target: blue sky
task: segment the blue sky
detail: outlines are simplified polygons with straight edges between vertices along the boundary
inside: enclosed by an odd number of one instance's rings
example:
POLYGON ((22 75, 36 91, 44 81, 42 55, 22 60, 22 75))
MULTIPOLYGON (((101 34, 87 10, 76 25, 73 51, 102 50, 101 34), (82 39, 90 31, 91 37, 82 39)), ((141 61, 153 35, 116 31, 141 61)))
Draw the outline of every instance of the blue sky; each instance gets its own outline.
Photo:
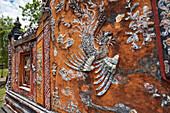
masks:
POLYGON ((15 0, 10 0, 11 3, 15 2, 13 1, 15 0))
POLYGON ((27 21, 22 21, 21 17, 22 19, 22 11, 19 7, 19 5, 24 6, 25 6, 25 4, 29 2, 30 3, 32 3, 32 0, 0 0, 0 16, 3 15, 6 17, 7 16, 8 16, 14 19, 14 22, 17 17, 18 16, 19 16, 21 24, 23 25, 21 26, 27 25, 30 23, 27 21))

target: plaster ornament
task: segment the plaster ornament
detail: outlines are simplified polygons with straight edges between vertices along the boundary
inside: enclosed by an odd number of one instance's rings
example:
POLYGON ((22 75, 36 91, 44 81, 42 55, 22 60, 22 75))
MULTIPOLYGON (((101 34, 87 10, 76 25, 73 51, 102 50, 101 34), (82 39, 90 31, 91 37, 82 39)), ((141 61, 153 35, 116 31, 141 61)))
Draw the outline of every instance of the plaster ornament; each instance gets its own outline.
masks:
POLYGON ((76 1, 77 0, 70 0, 69 3, 69 7, 74 9, 74 12, 76 12, 76 15, 79 17, 81 17, 83 14, 84 13, 81 9, 81 8, 76 1))
POLYGON ((56 11, 57 9, 56 14, 62 10, 63 10, 64 1, 61 1, 61 3, 56 5, 55 7, 56 11))
POLYGON ((138 46, 135 42, 135 40, 132 44, 132 47, 131 45, 130 49, 132 52, 137 51, 142 48, 140 47, 142 46, 138 46))
POLYGON ((170 105, 170 96, 168 95, 162 94, 161 96, 162 100, 161 107, 168 106, 170 105))
POLYGON ((127 6, 124 7, 127 9, 129 9, 131 6, 131 0, 126 0, 127 6))
POLYGON ((113 79, 113 77, 116 71, 116 67, 119 57, 119 55, 117 55, 112 58, 106 57, 106 58, 101 60, 97 62, 95 62, 95 64, 99 64, 100 66, 100 68, 95 72, 96 74, 100 72, 100 74, 96 77, 95 77, 96 79, 101 78, 97 81, 93 83, 95 84, 98 84, 102 82, 102 84, 95 90, 99 90, 104 87, 104 88, 101 92, 96 95, 100 96, 103 95, 109 87, 113 79), (104 81, 104 82, 101 81, 105 80, 104 81))
POLYGON ((63 49, 67 49, 71 47, 74 43, 74 40, 71 38, 67 38, 66 41, 65 41, 62 43, 67 45, 64 47, 61 48, 63 49))
POLYGON ((61 17, 64 19, 61 20, 63 23, 65 27, 66 25, 68 29, 71 25, 71 24, 66 22, 64 18, 64 16, 61 17))
POLYGON ((34 64, 32 64, 32 68, 33 72, 36 72, 36 66, 35 68, 34 64))
POLYGON ((168 0, 158 0, 157 2, 158 6, 159 18, 160 16, 159 20, 160 19, 161 39, 163 41, 161 41, 164 46, 163 53, 164 53, 164 57, 165 73, 166 73, 165 75, 168 80, 169 78, 170 72, 169 67, 169 63, 166 62, 169 61, 170 61, 170 37, 169 38, 170 34, 170 1, 168 0))
POLYGON ((167 95, 167 102, 170 103, 170 96, 167 95))
POLYGON ((150 37, 156 37, 156 34, 154 33, 150 34, 146 34, 144 33, 143 35, 148 37, 144 38, 142 45, 146 45, 147 44, 151 41, 152 41, 152 38, 150 37))
POLYGON ((114 108, 110 108, 105 106, 101 106, 94 103, 93 102, 93 101, 90 95, 87 95, 87 94, 83 92, 80 94, 79 95, 83 103, 89 107, 90 107, 104 111, 109 112, 124 113, 136 113, 138 112, 134 109, 130 109, 127 105, 126 107, 124 104, 116 104, 114 108))
POLYGON ((39 86, 38 90, 39 88, 39 94, 41 94, 41 85, 42 79, 40 75, 38 73, 37 76, 37 86, 39 86))
POLYGON ((58 87, 55 87, 55 89, 53 93, 53 101, 52 99, 53 106, 62 110, 63 110, 68 113, 81 113, 79 109, 78 110, 78 106, 73 103, 73 101, 68 102, 68 105, 64 107, 62 107, 60 100, 60 98, 58 94, 59 94, 59 92, 58 87))
POLYGON ((119 22, 124 18, 125 14, 118 14, 116 18, 116 22, 119 22))
POLYGON ((54 56, 57 56, 57 51, 55 46, 54 49, 54 56))
POLYGON ((167 37, 170 32, 170 20, 168 19, 163 19, 160 24, 160 26, 163 26, 165 30, 165 31, 160 34, 165 37, 166 35, 167 37))
POLYGON ((136 113, 138 112, 134 109, 132 109, 128 112, 131 113, 136 113))
POLYGON ((56 76, 56 71, 57 65, 55 61, 53 61, 52 66, 52 72, 53 76, 56 76))
POLYGON ((59 72, 60 75, 62 76, 63 80, 68 81, 72 80, 68 77, 67 78, 68 72, 65 68, 62 68, 59 72))
POLYGON ((159 94, 152 94, 152 97, 156 98, 157 97, 161 97, 161 95, 159 94))
POLYGON ((74 41, 73 39, 68 37, 64 42, 63 39, 66 35, 67 34, 62 35, 61 33, 57 38, 57 42, 63 44, 63 45, 66 44, 66 46, 61 48, 63 49, 67 49, 71 47, 73 45, 74 41))
POLYGON ((144 86, 144 90, 148 90, 150 94, 151 93, 152 93, 151 97, 157 98, 161 98, 162 100, 161 107, 162 107, 170 105, 170 97, 164 93, 162 94, 158 93, 158 89, 157 89, 152 85, 148 83, 145 83, 144 86))
POLYGON ((149 7, 145 5, 143 8, 143 13, 146 14, 149 9, 149 7))
POLYGON ((36 81, 38 88, 39 86, 38 91, 39 89, 39 94, 41 94, 41 89, 42 85, 41 87, 42 79, 42 49, 40 46, 37 51, 37 71, 36 69, 37 73, 37 80, 36 81))
POLYGON ((35 83, 36 79, 35 81, 36 68, 33 63, 32 65, 33 77, 33 81, 34 85, 35 83))
POLYGON ((167 48, 167 46, 170 47, 170 38, 165 39, 167 40, 163 40, 164 49, 165 48, 167 48))
POLYGON ((55 24, 55 18, 52 18, 51 21, 51 29, 52 35, 51 33, 52 37, 51 35, 52 39, 53 42, 55 39, 54 30, 55 32, 55 26, 54 28, 55 24))
POLYGON ((119 82, 115 77, 114 79, 113 77, 112 84, 119 84, 119 82))
POLYGON ((130 80, 128 78, 118 73, 118 74, 115 75, 113 80, 112 83, 115 84, 121 84, 121 85, 125 84, 130 80))
POLYGON ((54 2, 56 0, 51 0, 50 5, 51 12, 51 16, 49 17, 52 17, 53 13, 52 14, 54 2))
POLYGON ((166 50, 168 51, 168 55, 170 55, 170 47, 166 50))
POLYGON ((75 75, 73 71, 74 70, 69 70, 68 72, 68 76, 72 78, 77 78, 81 80, 85 80, 85 78, 87 75, 85 73, 78 71, 77 70, 75 75))
POLYGON ((87 2, 90 6, 91 4, 90 8, 94 8, 97 7, 97 4, 95 4, 91 1, 93 0, 90 0, 87 2))
POLYGON ((149 92, 150 93, 154 93, 156 90, 153 85, 149 83, 145 83, 143 89, 149 92))
POLYGON ((61 89, 62 94, 67 97, 69 97, 69 96, 74 94, 74 92, 69 88, 71 87, 66 87, 65 89, 61 89))
POLYGON ((164 62, 165 70, 166 75, 168 72, 169 74, 170 66, 168 63, 169 63, 166 59, 164 62))
POLYGON ((95 56, 91 56, 90 58, 85 57, 87 58, 83 57, 79 52, 78 56, 79 55, 81 59, 78 58, 76 54, 75 53, 76 59, 79 61, 76 61, 72 56, 73 61, 72 61, 68 58, 67 58, 72 65, 67 64, 69 63, 64 62, 66 65, 76 70, 81 71, 90 71, 94 69, 96 67, 92 66, 91 67, 93 60, 94 62, 95 56), (77 63, 72 62, 74 61, 77 63), (72 66, 73 65, 75 66, 72 66))
POLYGON ((130 15, 124 19, 127 20, 132 20, 129 25, 129 28, 134 31, 132 32, 126 32, 127 35, 132 35, 127 39, 127 43, 131 43, 132 41, 132 46, 129 48, 133 51, 138 51, 143 46, 137 45, 135 41, 139 41, 138 36, 139 33, 143 35, 144 37, 142 45, 150 44, 149 43, 151 40, 152 42, 152 37, 156 37, 156 34, 154 32, 154 27, 153 29, 154 24, 155 23, 151 21, 151 19, 152 11, 149 11, 149 7, 145 5, 143 8, 143 14, 145 15, 140 15, 140 16, 138 19, 139 11, 138 9, 133 15, 133 11, 139 4, 140 3, 136 3, 131 7, 130 1, 126 1, 128 5, 129 4, 130 4, 129 7, 125 7, 131 10, 126 14, 130 15))
POLYGON ((135 33, 130 32, 126 32, 127 35, 133 35, 128 38, 126 44, 127 42, 127 44, 132 42, 139 41, 138 35, 136 34, 140 31, 136 31, 135 33))
MULTIPOLYGON (((86 9, 81 9, 78 5, 78 4, 75 0, 71 0, 69 4, 70 7, 73 8, 76 14, 79 18, 78 19, 74 19, 72 23, 71 21, 72 27, 74 32, 78 32, 80 34, 81 40, 82 54, 78 53, 79 57, 76 54, 70 58, 67 58, 69 63, 65 62, 64 63, 69 67, 80 72, 88 72, 93 70, 98 67, 98 71, 95 73, 98 74, 99 78, 94 84, 98 84, 101 83, 101 85, 95 90, 99 91, 97 95, 97 96, 101 96, 106 93, 106 92, 109 88, 112 82, 114 74, 115 74, 116 70, 116 66, 118 61, 119 55, 115 55, 114 57, 110 58, 108 56, 108 52, 109 52, 108 48, 109 46, 114 44, 115 39, 112 36, 113 33, 109 31, 104 31, 102 34, 100 31, 101 28, 106 19, 104 15, 104 9, 105 9, 103 0, 101 5, 98 5, 99 10, 98 17, 96 17, 96 15, 95 10, 91 9, 89 9, 89 7, 85 2, 84 4, 86 9), (100 47, 99 50, 93 46, 96 40, 100 47), (95 30, 97 35, 95 37, 95 30), (103 89, 100 92, 99 89, 103 89), (87 21, 82 21, 85 19, 87 21), (97 66, 94 65, 98 64, 97 65, 97 66), (103 82, 101 81, 104 80, 103 82)), ((60 39, 58 39, 61 44, 63 41, 59 36, 60 39)), ((62 74, 64 77, 68 74, 62 74)), ((89 4, 91 5, 92 3, 90 0, 89 4)))
POLYGON ((57 43, 62 43, 63 42, 63 38, 67 35, 66 34, 62 35, 61 33, 57 38, 57 43))

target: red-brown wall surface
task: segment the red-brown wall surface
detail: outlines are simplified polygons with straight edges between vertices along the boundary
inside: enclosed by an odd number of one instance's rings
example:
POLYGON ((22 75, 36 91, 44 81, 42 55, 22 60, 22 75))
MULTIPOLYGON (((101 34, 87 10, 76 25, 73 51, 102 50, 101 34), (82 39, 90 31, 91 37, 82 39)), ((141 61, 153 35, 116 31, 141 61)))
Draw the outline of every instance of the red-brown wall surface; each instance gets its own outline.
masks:
MULTIPOLYGON (((119 0, 116 2, 112 2, 108 0, 104 0, 104 5, 105 9, 103 14, 105 15, 106 20, 103 24, 100 29, 100 24, 98 29, 103 32, 108 30, 113 33, 113 38, 115 38, 115 42, 113 45, 109 45, 107 50, 102 51, 104 52, 109 51, 107 57, 112 58, 116 55, 119 55, 119 58, 115 74, 114 73, 115 79, 119 75, 125 79, 125 82, 128 77, 127 83, 123 84, 123 81, 119 81, 119 84, 111 84, 109 89, 101 97, 96 95, 104 89, 96 90, 104 81, 104 80, 97 85, 93 84, 101 78, 95 79, 97 69, 90 71, 83 71, 74 69, 65 64, 64 62, 75 67, 80 68, 67 60, 69 59, 75 63, 72 57, 78 61, 75 55, 77 55, 80 60, 79 53, 83 56, 83 50, 79 47, 82 42, 82 38, 79 34, 86 36, 89 34, 84 32, 83 33, 73 32, 75 30, 79 30, 78 26, 82 28, 82 25, 73 23, 74 19, 79 20, 83 23, 88 21, 82 16, 76 16, 78 10, 69 7, 69 1, 56 0, 58 1, 51 1, 52 13, 51 21, 53 22, 51 28, 53 33, 50 45, 51 84, 51 101, 52 109, 63 113, 69 111, 67 108, 68 104, 72 101, 77 108, 82 112, 86 112, 90 113, 95 112, 109 112, 109 110, 101 107, 105 107, 112 109, 116 106, 114 105, 121 103, 133 109, 140 113, 147 113, 151 112, 154 113, 158 112, 162 113, 164 112, 168 112, 170 108, 166 107, 161 108, 161 99, 156 99, 151 97, 149 93, 143 90, 143 86, 146 82, 152 84, 158 89, 159 93, 164 93, 169 94, 170 90, 167 83, 163 81, 158 80, 160 77, 160 68, 159 63, 157 42, 156 38, 159 37, 153 37, 152 40, 145 45, 141 45, 145 37, 139 33, 138 35, 139 41, 136 41, 136 44, 141 46, 141 49, 134 51, 131 50, 132 43, 126 43, 128 38, 131 35, 126 35, 126 32, 134 32, 129 27, 129 25, 132 20, 125 20, 126 17, 128 17, 127 12, 129 12, 129 9, 124 9, 127 4, 125 0, 119 0), (58 43, 57 40, 61 35, 64 43, 69 37, 70 40, 74 40, 74 42, 71 46, 66 49, 62 48, 68 45, 66 44, 58 43), (64 68, 69 72, 65 77, 58 73, 64 68), (92 105, 83 102, 88 99, 92 99, 92 105), (120 22, 116 22, 116 18, 120 13, 120 22), (85 76, 78 77, 81 71, 85 76), (53 73, 53 69, 57 71, 53 73), (51 67, 57 65, 57 67, 51 67), (63 1, 65 3, 62 5, 63 1)), ((88 1, 79 0, 76 2, 82 9, 78 11, 86 12, 88 8, 91 15, 94 10, 97 18, 99 14, 99 8, 98 6, 102 4, 102 1, 96 0, 92 0, 97 6, 94 8, 89 8, 94 4, 87 4, 87 8, 83 3, 87 3, 88 1)), ((131 2, 132 6, 136 3, 140 4, 136 7, 135 7, 132 14, 139 10, 139 16, 143 14, 143 8, 146 4, 151 12, 152 10, 152 2, 149 0, 137 0, 131 2)), ((99 51, 99 44, 95 39, 94 45, 99 51)), ((154 17, 152 16, 149 24, 154 27, 153 22, 152 23, 154 17)), ((96 36, 97 29, 94 29, 94 34, 91 36, 96 36)), ((96 58, 92 65, 95 65, 94 62, 101 60, 96 58)), ((90 28, 83 28, 89 32, 90 28)), ((97 19, 96 19, 93 25, 94 25, 97 19)), ((151 14, 153 15, 153 11, 151 14)))

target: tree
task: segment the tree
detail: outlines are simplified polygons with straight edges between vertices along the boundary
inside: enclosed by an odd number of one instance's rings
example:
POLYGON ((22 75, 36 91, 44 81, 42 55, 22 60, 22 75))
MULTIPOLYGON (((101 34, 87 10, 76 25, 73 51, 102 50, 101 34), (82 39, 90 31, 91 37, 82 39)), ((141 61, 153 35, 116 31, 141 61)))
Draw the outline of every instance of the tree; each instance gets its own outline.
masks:
POLYGON ((38 21, 41 16, 41 12, 40 11, 42 7, 42 5, 40 1, 38 0, 33 0, 33 1, 32 5, 31 3, 28 3, 24 6, 26 7, 20 6, 18 7, 22 9, 22 16, 23 16, 22 20, 25 20, 23 21, 27 20, 34 23, 35 24, 37 24, 38 21))
POLYGON ((8 35, 10 31, 11 31, 14 26, 12 22, 13 20, 13 19, 7 16, 6 19, 2 14, 2 17, 0 17, 0 63, 5 63, 5 67, 9 66, 8 65, 8 35))

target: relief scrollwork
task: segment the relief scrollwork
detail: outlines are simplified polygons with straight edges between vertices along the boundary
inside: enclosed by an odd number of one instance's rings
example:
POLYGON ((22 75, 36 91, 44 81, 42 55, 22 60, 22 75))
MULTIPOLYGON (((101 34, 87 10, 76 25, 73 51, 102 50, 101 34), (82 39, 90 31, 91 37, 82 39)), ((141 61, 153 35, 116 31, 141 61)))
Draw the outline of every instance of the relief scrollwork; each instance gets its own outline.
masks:
POLYGON ((56 71, 57 65, 55 61, 53 61, 52 66, 52 72, 53 76, 56 76, 56 71))
POLYGON ((108 30, 103 32, 100 30, 106 20, 106 18, 104 14, 105 7, 104 6, 104 2, 103 2, 99 5, 95 4, 90 1, 87 3, 90 5, 90 9, 89 6, 85 3, 84 2, 85 9, 81 9, 81 8, 75 0, 71 0, 69 3, 69 7, 73 9, 76 14, 79 18, 73 20, 71 23, 73 31, 79 33, 81 38, 81 42, 82 54, 78 53, 79 57, 75 54, 71 58, 67 58, 69 62, 68 64, 66 61, 64 63, 69 67, 77 71, 82 72, 87 72, 92 71, 96 68, 98 70, 94 73, 99 76, 95 77, 96 81, 97 80, 94 84, 99 85, 100 82, 101 84, 96 90, 100 92, 96 95, 101 96, 106 93, 110 86, 114 77, 114 75, 116 72, 116 66, 118 62, 119 56, 118 54, 111 58, 107 56, 109 51, 108 48, 109 46, 114 44, 115 38, 112 37, 113 33, 108 30), (96 11, 92 8, 98 8, 99 13, 96 16, 96 11), (95 42, 99 45, 99 49, 95 48, 95 42), (103 90, 99 91, 99 89, 103 90))
POLYGON ((130 12, 127 13, 128 17, 125 18, 125 20, 131 20, 130 24, 129 25, 130 30, 134 31, 132 32, 126 32, 126 34, 130 36, 127 40, 126 44, 127 43, 128 44, 132 42, 132 47, 131 45, 130 50, 134 52, 135 51, 141 50, 142 46, 137 44, 136 42, 140 41, 139 40, 139 34, 140 34, 144 37, 142 45, 146 45, 149 44, 150 41, 152 41, 152 37, 156 37, 156 34, 154 32, 154 22, 151 21, 152 11, 149 11, 149 7, 145 5, 144 7, 143 5, 143 15, 140 15, 139 17, 139 10, 137 10, 134 14, 133 11, 139 4, 140 3, 134 3, 132 7, 131 4, 131 0, 127 0, 126 3, 127 1, 127 6, 124 8, 129 9, 130 9, 130 12))
POLYGON ((79 109, 78 110, 78 106, 73 103, 73 101, 70 101, 67 106, 62 107, 60 100, 60 98, 58 94, 59 94, 59 92, 58 87, 55 87, 55 89, 53 93, 53 106, 57 108, 59 108, 69 113, 81 113, 79 109))
POLYGON ((39 92, 41 95, 41 89, 42 85, 41 87, 42 77, 42 59, 43 61, 42 56, 42 49, 40 48, 38 48, 37 55, 37 86, 39 86, 39 92))

